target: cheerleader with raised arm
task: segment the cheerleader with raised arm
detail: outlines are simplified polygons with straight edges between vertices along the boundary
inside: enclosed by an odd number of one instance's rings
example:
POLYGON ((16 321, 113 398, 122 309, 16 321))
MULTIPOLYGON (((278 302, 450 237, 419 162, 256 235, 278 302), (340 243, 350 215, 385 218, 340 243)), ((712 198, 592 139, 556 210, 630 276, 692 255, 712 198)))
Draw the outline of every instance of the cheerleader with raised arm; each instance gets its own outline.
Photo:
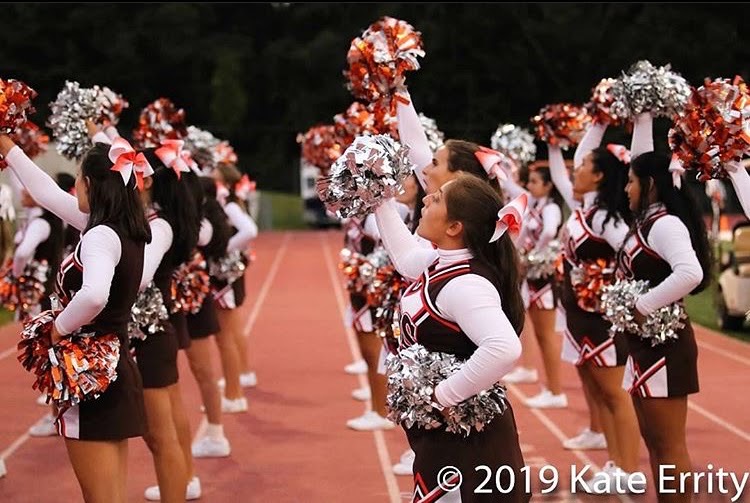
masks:
POLYGON ((143 435, 147 431, 140 374, 129 352, 127 327, 132 307, 138 292, 144 256, 144 246, 152 237, 136 187, 136 168, 128 158, 110 158, 109 145, 97 144, 83 157, 76 181, 76 197, 60 189, 55 182, 38 167, 6 135, 0 135, 0 153, 36 202, 82 232, 82 237, 74 253, 62 262, 56 282, 56 294, 64 307, 55 320, 51 339, 56 342, 82 328, 96 334, 116 334, 120 342, 117 377, 98 398, 85 401, 64 411, 58 419, 60 434, 64 437, 68 455, 79 483, 84 500, 88 503, 125 503, 127 499, 127 438, 143 435), (121 172, 113 171, 115 165, 121 166, 121 172))
MULTIPOLYGON (((600 279, 613 281, 616 251, 620 249, 627 233, 630 213, 624 191, 627 180, 628 161, 625 147, 613 145, 599 148, 606 126, 596 124, 590 127, 576 151, 574 162, 573 183, 568 177, 561 149, 552 145, 548 145, 551 176, 558 190, 573 212, 563 228, 564 276, 561 291, 561 302, 565 311, 567 326, 563 343, 563 359, 575 364, 589 400, 589 407, 595 409, 605 436, 610 459, 601 471, 592 478, 588 487, 604 487, 600 480, 609 481, 613 476, 628 477, 638 469, 638 452, 639 448, 637 423, 631 401, 621 386, 627 354, 626 341, 622 334, 610 338, 609 331, 610 323, 603 318, 599 303, 599 293, 588 286, 600 279)), ((607 484, 608 489, 614 488, 614 484, 607 484)))
MULTIPOLYGON (((618 275, 626 279, 647 281, 649 289, 636 303, 635 321, 640 324, 650 314, 663 307, 682 302, 685 296, 701 292, 710 283, 712 258, 704 221, 697 202, 679 180, 681 170, 675 170, 668 156, 647 151, 632 159, 626 191, 636 219, 618 257, 618 275)), ((627 334, 628 358, 623 386, 631 395, 637 415, 641 433, 648 449, 654 482, 659 479, 659 466, 672 465, 677 472, 688 473, 692 470, 686 439, 687 396, 699 391, 697 360, 698 350, 690 319, 683 319, 683 328, 677 329, 674 338, 663 340, 648 339, 643 331, 627 334)), ((689 501, 691 496, 680 493, 677 483, 666 481, 664 488, 676 489, 675 494, 659 494, 659 501, 689 501)), ((653 146, 646 140, 646 146, 634 145, 634 150, 643 151, 653 146)), ((634 144, 640 135, 634 130, 634 144)))
MULTIPOLYGON (((244 326, 244 318, 241 308, 246 297, 245 286, 245 271, 241 276, 229 284, 222 280, 213 279, 218 282, 216 298, 219 308, 218 312, 220 329, 216 338, 220 353, 224 378, 220 385, 224 386, 224 396, 222 400, 222 408, 224 412, 234 413, 245 412, 248 406, 242 388, 255 386, 257 382, 255 373, 250 371, 247 364, 248 360, 247 338, 243 332, 244 326)), ((233 233, 227 245, 227 254, 240 253, 246 266, 248 262, 245 254, 248 250, 251 240, 257 236, 258 230, 257 225, 241 205, 241 201, 237 195, 236 188, 241 179, 241 174, 235 166, 228 164, 220 164, 214 172, 214 177, 225 193, 217 195, 227 217, 233 233)))
MULTIPOLYGON (((567 408, 567 396, 563 393, 560 378, 560 341, 555 329, 557 297, 557 285, 552 271, 544 271, 537 262, 537 269, 526 267, 526 281, 528 292, 528 302, 527 313, 532 323, 535 336, 542 354, 546 377, 546 384, 541 393, 527 400, 526 405, 533 408, 567 408)), ((502 186, 510 197, 516 197, 522 193, 526 193, 529 199, 529 209, 524 222, 524 228, 516 243, 527 263, 536 256, 555 255, 548 249, 550 244, 558 235, 562 222, 562 198, 552 182, 549 167, 530 167, 526 191, 513 181, 511 177, 507 176, 502 186)), ((508 381, 508 375, 503 380, 508 381)))
MULTIPOLYGON (((452 356, 463 362, 457 372, 435 386, 431 401, 440 418, 451 417, 453 407, 496 384, 500 376, 509 370, 520 355, 521 347, 518 338, 523 322, 523 307, 520 295, 516 252, 510 236, 504 232, 508 225, 517 230, 523 210, 504 211, 499 195, 485 183, 472 176, 459 176, 425 198, 425 205, 417 232, 438 247, 432 250, 414 246, 412 236, 404 226, 392 203, 386 202, 376 212, 384 244, 405 272, 421 271, 418 280, 407 289, 401 301, 401 353, 417 343, 430 352, 437 352, 452 356)), ((470 428, 467 436, 447 431, 445 424, 433 429, 404 425, 409 442, 416 455, 413 467, 415 483, 414 501, 439 501, 448 493, 437 484, 438 472, 448 464, 457 467, 464 477, 459 499, 464 502, 497 501, 497 495, 476 494, 474 490, 481 482, 482 475, 474 468, 481 465, 511 469, 517 481, 524 464, 512 410, 506 397, 502 399, 504 412, 493 416, 480 432, 470 428)), ((515 484, 511 492, 502 496, 502 501, 527 501, 531 495, 525 494, 521 485, 515 484)), ((496 481, 503 487, 511 487, 507 470, 496 481)), ((400 393, 394 387, 390 393, 400 393)))

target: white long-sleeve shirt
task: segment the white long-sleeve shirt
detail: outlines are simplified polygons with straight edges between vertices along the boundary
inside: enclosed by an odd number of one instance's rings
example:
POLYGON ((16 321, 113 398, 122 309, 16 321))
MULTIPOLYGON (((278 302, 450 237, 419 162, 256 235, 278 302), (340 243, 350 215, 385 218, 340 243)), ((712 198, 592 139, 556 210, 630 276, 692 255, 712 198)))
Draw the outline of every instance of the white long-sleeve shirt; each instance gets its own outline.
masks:
MULTIPOLYGON (((442 289, 436 299, 436 306, 443 317, 456 323, 478 348, 464 364, 461 369, 436 387, 435 396, 440 404, 448 406, 455 405, 492 386, 499 378, 510 370, 520 356, 522 346, 512 325, 503 311, 499 293, 489 280, 476 274, 465 274, 449 281, 442 289)), ((395 208, 388 203, 378 208, 378 221, 384 245, 395 262, 408 265, 411 270, 421 269, 420 275, 438 258, 438 269, 473 257, 468 250, 428 250, 418 245, 414 246, 413 236, 405 228, 395 208)))
POLYGON ((424 263, 432 264, 437 258, 437 251, 424 239, 411 233, 398 212, 395 201, 391 200, 381 205, 374 213, 382 242, 387 251, 397 271, 408 280, 416 280, 424 270, 424 263))
MULTIPOLYGON (((67 335, 94 320, 107 304, 115 268, 120 260, 122 247, 119 237, 115 231, 104 225, 97 225, 81 236, 81 260, 83 267, 83 280, 82 287, 56 319, 55 326, 62 335, 67 335)), ((36 202, 80 231, 87 226, 89 216, 79 210, 76 197, 62 190, 53 179, 37 166, 18 146, 12 148, 6 157, 9 167, 20 180, 36 202)))
POLYGON ((211 242, 213 235, 213 227, 210 221, 204 218, 201 222, 199 233, 198 241, 197 245, 202 247, 207 245, 211 242))
POLYGON ((165 255, 169 250, 173 242, 174 234, 172 227, 164 218, 155 218, 149 222, 152 236, 151 242, 146 245, 144 251, 144 262, 141 282, 139 290, 144 289, 153 279, 155 274, 165 255))
MULTIPOLYGON (((28 262, 34 257, 37 247, 50 237, 51 229, 49 223, 38 215, 33 217, 29 215, 30 220, 27 224, 25 229, 21 233, 20 240, 17 245, 14 253, 13 262, 13 274, 17 277, 21 276, 28 262)), ((50 273, 54 274, 55 270, 50 273)))
POLYGON ((426 190, 426 183, 423 173, 424 168, 432 162, 433 156, 424 128, 414 107, 412 98, 405 90, 402 94, 407 98, 410 104, 406 105, 399 100, 397 104, 397 120, 399 136, 401 142, 409 147, 408 158, 415 165, 414 172, 422 188, 426 190))
POLYGON ((230 238, 227 248, 228 253, 235 251, 245 251, 253 238, 257 237, 258 231, 257 225, 251 217, 236 203, 231 202, 224 206, 224 210, 232 226, 233 226, 239 231, 230 238))
POLYGON ((691 242, 689 231, 682 221, 675 215, 666 215, 655 221, 648 235, 647 245, 668 263, 672 270, 671 274, 657 286, 651 289, 637 301, 636 307, 642 314, 647 315, 656 310, 679 300, 687 296, 699 285, 703 278, 703 271, 691 242))
POLYGON ((633 133, 631 143, 631 158, 634 159, 641 154, 654 151, 653 130, 653 120, 650 112, 644 112, 634 117, 633 133))
POLYGON ((727 169, 730 180, 734 188, 744 212, 748 219, 750 216, 750 175, 741 163, 736 163, 736 165, 727 169))

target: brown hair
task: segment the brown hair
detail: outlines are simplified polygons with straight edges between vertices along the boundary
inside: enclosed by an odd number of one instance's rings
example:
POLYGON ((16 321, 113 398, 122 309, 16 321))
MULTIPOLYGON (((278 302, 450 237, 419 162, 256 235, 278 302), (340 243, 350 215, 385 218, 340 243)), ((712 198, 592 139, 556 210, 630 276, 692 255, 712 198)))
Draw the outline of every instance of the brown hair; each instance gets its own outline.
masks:
POLYGON ((448 170, 452 172, 461 171, 479 178, 489 184, 498 194, 502 196, 502 191, 497 179, 490 179, 486 171, 477 158, 475 154, 481 147, 477 144, 472 142, 461 140, 451 139, 444 143, 449 152, 448 163, 448 170))
POLYGON ((518 334, 522 331, 524 320, 524 307, 520 292, 521 281, 516 250, 510 235, 506 233, 498 240, 493 243, 488 242, 494 232, 498 212, 503 205, 499 195, 487 184, 472 176, 460 176, 445 188, 444 194, 449 220, 462 222, 464 244, 472 253, 475 259, 489 270, 492 282, 496 287, 502 300, 502 308, 518 334))
POLYGON ((221 175, 225 186, 229 192, 229 197, 227 198, 227 202, 233 202, 240 205, 244 210, 244 202, 238 198, 235 192, 235 187, 242 177, 242 173, 240 171, 235 165, 226 163, 219 163, 216 168, 221 175))

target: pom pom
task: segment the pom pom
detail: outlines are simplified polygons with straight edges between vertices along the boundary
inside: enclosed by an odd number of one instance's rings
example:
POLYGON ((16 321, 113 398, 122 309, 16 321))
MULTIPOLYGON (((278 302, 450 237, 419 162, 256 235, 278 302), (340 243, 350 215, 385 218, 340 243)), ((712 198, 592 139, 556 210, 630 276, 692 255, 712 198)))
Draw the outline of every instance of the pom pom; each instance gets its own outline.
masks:
POLYGON ((56 313, 52 311, 46 311, 25 323, 21 335, 22 339, 18 344, 18 359, 25 369, 35 375, 35 381, 31 387, 47 394, 47 402, 51 401, 60 408, 65 409, 78 404, 83 401, 98 398, 117 377, 116 369, 120 355, 120 342, 116 334, 75 333, 64 338, 53 346, 51 342, 51 332, 56 313))
POLYGON ((526 265, 527 277, 530 280, 546 280, 555 278, 562 255, 562 244, 558 241, 554 240, 549 242, 547 246, 541 250, 535 251, 531 251, 524 255, 523 259, 526 265))
POLYGON ((217 164, 229 164, 234 165, 238 163, 238 158, 233 148, 228 141, 224 140, 219 142, 214 149, 214 156, 217 164))
POLYGON ((242 277, 246 269, 248 262, 247 258, 241 251, 233 251, 218 260, 209 260, 209 275, 214 278, 223 282, 230 284, 242 277))
POLYGON ((343 144, 347 146, 352 143, 355 137, 370 134, 378 134, 375 122, 375 116, 367 106, 355 100, 344 113, 334 115, 334 126, 336 136, 341 139, 343 144))
POLYGON ((434 153, 444 145, 444 140, 445 136, 443 132, 439 130, 435 120, 426 116, 420 112, 418 115, 424 131, 426 135, 430 149, 434 153))
POLYGON ((129 107, 129 102, 122 96, 104 85, 101 89, 102 98, 101 98, 103 106, 102 109, 102 114, 98 122, 104 123, 108 123, 112 125, 117 125, 119 122, 120 116, 123 110, 129 107))
POLYGON ((216 159, 215 155, 216 149, 221 141, 211 133, 190 125, 187 129, 187 134, 185 138, 185 148, 190 152, 193 159, 205 172, 211 172, 216 166, 216 159))
POLYGON ((349 144, 346 143, 346 139, 338 136, 333 125, 319 125, 311 127, 305 134, 298 134, 297 141, 301 146, 302 152, 302 158, 307 162, 319 168, 324 175, 327 174, 333 162, 338 159, 349 144))
POLYGON ((408 158, 408 147, 401 145, 386 135, 358 137, 332 166, 330 176, 322 177, 317 181, 317 192, 329 211, 334 212, 341 218, 358 216, 363 217, 372 211, 384 201, 393 197, 400 192, 404 180, 412 171, 412 165, 408 158))
POLYGON ((31 102, 37 95, 36 91, 21 81, 10 79, 6 80, 0 79, 0 132, 6 134, 10 134, 27 121, 27 116, 35 112, 35 110, 31 102))
POLYGON ((197 314, 201 309, 205 299, 210 291, 210 279, 207 269, 207 262, 201 253, 196 251, 190 261, 182 264, 174 271, 172 278, 171 287, 172 313, 197 314))
POLYGON ((46 285, 50 272, 50 268, 46 260, 39 261, 35 260, 28 262, 21 276, 16 278, 12 272, 12 260, 8 260, 4 266, 0 280, 0 303, 7 309, 11 311, 18 311, 20 320, 23 320, 38 311, 39 306, 46 292, 46 285))
POLYGON ((670 118, 681 112, 690 95, 690 87, 685 79, 677 73, 672 71, 670 65, 656 67, 646 60, 642 60, 632 65, 628 72, 614 82, 611 87, 611 92, 614 98, 610 111, 615 115, 622 118, 631 118, 641 113, 649 112, 657 117, 661 116, 670 118))
MULTIPOLYGON (((365 258, 373 270, 366 287, 366 293, 367 304, 375 308, 375 315, 373 321, 373 329, 380 337, 393 339, 394 334, 392 328, 394 322, 398 323, 397 315, 402 294, 407 284, 403 277, 397 272, 388 255, 387 251, 382 248, 377 248, 365 258)), ((386 343, 386 347, 398 348, 398 341, 391 340, 386 343)))
POLYGON ((361 36, 353 40, 347 55, 349 69, 343 73, 348 81, 348 87, 355 97, 372 102, 392 94, 404 86, 405 72, 420 69, 418 58, 425 55, 422 45, 421 34, 406 22, 389 17, 384 17, 371 25, 361 36))
POLYGON ((681 303, 673 303, 658 309, 648 315, 642 325, 635 322, 636 304, 639 298, 649 290, 649 283, 644 281, 620 280, 613 285, 606 286, 602 290, 602 305, 604 318, 611 322, 610 334, 625 333, 638 334, 642 339, 650 341, 652 347, 672 341, 679 338, 679 330, 685 327, 684 321, 688 318, 681 303))
POLYGON ((388 387, 387 405, 389 410, 388 418, 397 423, 403 423, 407 428, 418 427, 426 429, 434 429, 445 427, 446 431, 467 437, 474 431, 480 432, 497 416, 503 414, 508 406, 504 388, 496 383, 489 390, 484 390, 455 406, 448 408, 448 419, 444 417, 433 404, 431 397, 438 384, 460 369, 465 364, 451 354, 429 351, 421 345, 413 345, 400 351, 398 355, 390 354, 386 360, 388 387))
POLYGON ((140 114, 138 126, 133 131, 133 147, 139 150, 159 146, 163 140, 172 139, 183 139, 187 134, 187 128, 185 124, 185 113, 183 109, 177 109, 172 101, 167 98, 159 98, 144 108, 140 114))
POLYGON ((730 161, 739 162, 750 149, 750 96, 747 86, 741 77, 737 76, 733 81, 725 79, 706 80, 703 86, 693 91, 683 113, 678 117, 669 132, 669 145, 685 169, 695 169, 699 180, 719 179, 727 177, 725 166, 730 161))
POLYGON ((608 78, 603 78, 592 90, 592 96, 590 102, 585 105, 589 113, 597 123, 613 126, 619 126, 625 121, 625 117, 619 115, 612 110, 612 106, 614 102, 614 96, 612 92, 612 86, 616 83, 616 79, 608 78))
POLYGON ((503 124, 501 123, 491 137, 491 147, 495 150, 511 158, 518 167, 526 166, 534 161, 536 157, 536 147, 532 134, 525 129, 512 124, 503 124))
POLYGON ((50 104, 51 112, 46 125, 51 128, 57 151, 66 158, 78 160, 91 148, 92 144, 86 125, 86 120, 96 121, 104 114, 105 98, 98 86, 91 88, 82 88, 78 82, 72 81, 66 81, 65 86, 58 94, 56 100, 50 104))
POLYGON ((340 258, 339 267, 346 280, 346 289, 351 294, 363 294, 367 287, 366 278, 361 277, 360 266, 366 262, 365 256, 359 253, 353 252, 345 247, 340 253, 340 258))
POLYGON ((163 297, 161 292, 152 281, 147 287, 140 291, 131 310, 131 318, 128 327, 128 333, 130 338, 144 340, 148 337, 164 331, 165 327, 165 323, 169 318, 169 313, 165 305, 163 297))
POLYGON ((567 103, 560 103, 546 106, 540 110, 539 114, 531 119, 536 131, 537 138, 551 145, 556 145, 564 149, 578 144, 591 120, 585 108, 567 103))
MULTIPOLYGON (((47 151, 49 146, 49 136, 35 124, 30 121, 26 121, 10 135, 15 144, 21 148, 26 155, 31 159, 47 151)), ((7 161, 0 159, 0 170, 7 166, 7 161)))
POLYGON ((579 267, 574 267, 571 271, 570 278, 577 301, 578 306, 585 311, 595 313, 602 313, 601 300, 602 289, 606 286, 613 284, 615 280, 615 271, 616 267, 614 261, 608 261, 604 259, 598 259, 594 260, 586 261, 579 267))

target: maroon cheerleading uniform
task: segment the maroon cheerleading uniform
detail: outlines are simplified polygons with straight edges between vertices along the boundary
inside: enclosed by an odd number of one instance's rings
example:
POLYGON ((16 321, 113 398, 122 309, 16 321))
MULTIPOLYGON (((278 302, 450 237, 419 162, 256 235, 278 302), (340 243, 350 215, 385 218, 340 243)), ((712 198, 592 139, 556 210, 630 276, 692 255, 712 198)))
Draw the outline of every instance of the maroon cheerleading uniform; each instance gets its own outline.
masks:
MULTIPOLYGON (((629 393, 645 398, 653 398, 683 396, 698 392, 699 388, 697 364, 697 346, 690 319, 685 319, 683 328, 677 332, 678 338, 652 347, 651 340, 641 338, 637 333, 626 333, 629 356, 627 360, 623 386, 629 393)), ((646 280, 651 288, 656 287, 672 274, 672 268, 663 258, 648 245, 648 238, 655 224, 670 214, 661 206, 637 224, 635 231, 630 234, 618 256, 618 276, 630 280, 646 280)))

